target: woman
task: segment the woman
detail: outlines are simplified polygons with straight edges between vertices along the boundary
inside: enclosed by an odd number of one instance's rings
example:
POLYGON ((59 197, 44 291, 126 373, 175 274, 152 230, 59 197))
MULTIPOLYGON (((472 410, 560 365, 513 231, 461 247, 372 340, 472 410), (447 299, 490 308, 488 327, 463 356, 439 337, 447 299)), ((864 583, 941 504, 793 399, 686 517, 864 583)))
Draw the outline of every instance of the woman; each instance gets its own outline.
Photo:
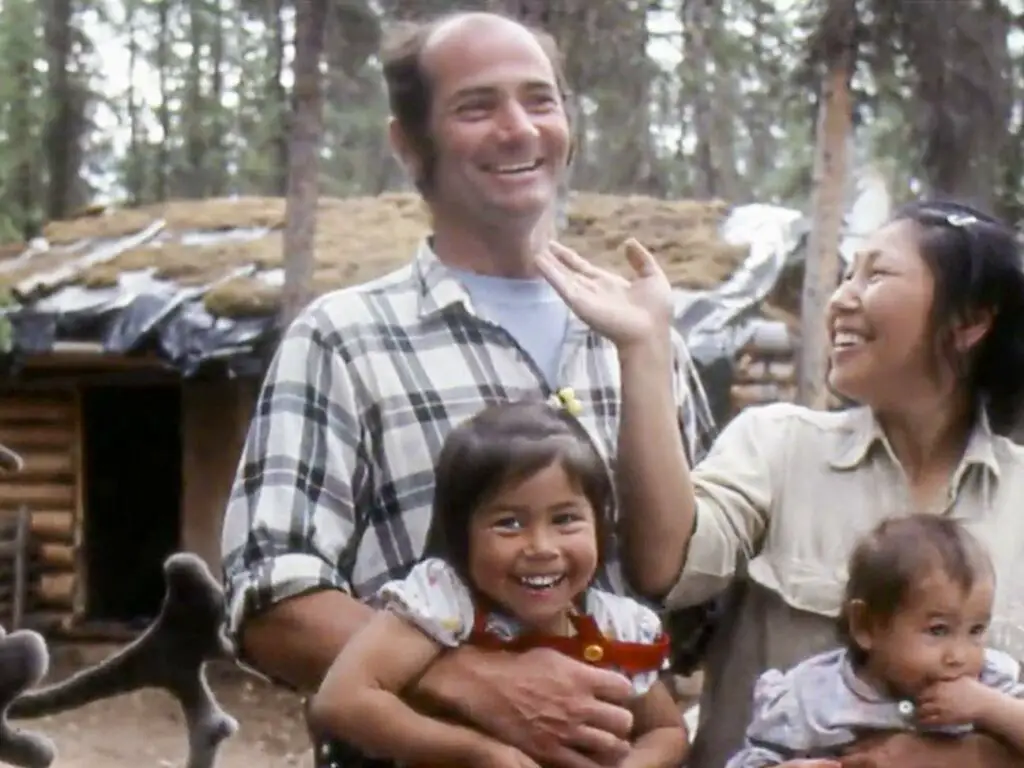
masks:
MULTIPOLYGON (((693 768, 718 768, 739 748, 749 718, 753 682, 768 668, 783 668, 836 645, 835 627, 851 543, 885 517, 919 511, 960 517, 991 550, 999 585, 989 643, 1024 661, 1024 570, 1015 564, 1024 561, 1024 450, 1002 436, 1013 426, 1024 396, 1024 276, 1014 233, 998 221, 965 206, 937 202, 912 204, 898 211, 858 252, 829 303, 830 388, 858 406, 839 412, 822 412, 783 403, 747 409, 725 427, 708 456, 690 473, 680 450, 666 448, 676 430, 668 405, 664 347, 670 292, 665 276, 649 257, 638 263, 639 276, 630 282, 597 269, 559 247, 539 266, 576 312, 618 345, 624 385, 644 394, 631 400, 647 404, 623 415, 649 424, 648 439, 629 448, 644 453, 647 476, 633 483, 661 485, 663 496, 649 495, 645 504, 624 504, 622 532, 637 588, 677 609, 726 593, 727 607, 707 661, 700 724, 689 764, 693 768)), ((871 747, 907 768, 927 759, 928 741, 903 734, 871 747)), ((997 765, 998 746, 976 737, 964 740, 962 764, 997 765)))

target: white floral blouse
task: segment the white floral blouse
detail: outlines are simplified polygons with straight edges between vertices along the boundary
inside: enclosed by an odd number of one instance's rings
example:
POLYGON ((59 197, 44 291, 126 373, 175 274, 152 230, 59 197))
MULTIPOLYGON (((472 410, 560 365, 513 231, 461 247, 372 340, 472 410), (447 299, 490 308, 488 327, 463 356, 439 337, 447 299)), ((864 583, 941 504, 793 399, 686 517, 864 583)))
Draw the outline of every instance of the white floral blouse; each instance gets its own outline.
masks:
MULTIPOLYGON (((442 646, 451 648, 458 647, 469 641, 478 621, 477 610, 468 587, 451 566, 441 559, 429 558, 416 565, 406 578, 391 581, 383 586, 376 597, 382 606, 409 621, 442 646)), ((654 645, 663 635, 662 622, 654 611, 633 599, 591 588, 586 594, 584 603, 586 614, 592 618, 603 635, 610 641, 654 645)), ((490 611, 482 620, 486 632, 504 641, 512 640, 522 633, 522 627, 512 616, 490 611)), ((619 669, 631 678, 635 695, 644 695, 658 679, 659 670, 630 675, 619 669)), ((666 669, 670 663, 666 655, 660 669, 666 669)))

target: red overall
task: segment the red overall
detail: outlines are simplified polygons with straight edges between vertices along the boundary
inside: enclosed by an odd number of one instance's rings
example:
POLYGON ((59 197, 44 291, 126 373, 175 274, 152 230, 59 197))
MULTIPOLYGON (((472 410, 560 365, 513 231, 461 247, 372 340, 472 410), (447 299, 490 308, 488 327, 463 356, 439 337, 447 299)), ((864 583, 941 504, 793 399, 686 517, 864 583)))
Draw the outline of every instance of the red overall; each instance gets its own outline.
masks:
POLYGON ((503 640, 486 630, 487 613, 478 609, 475 616, 474 627, 467 641, 471 645, 487 649, 521 652, 536 648, 550 648, 581 661, 604 668, 617 668, 630 676, 660 670, 669 654, 669 638, 664 632, 651 644, 620 641, 605 637, 593 617, 585 614, 570 614, 570 619, 576 632, 575 636, 567 637, 528 632, 511 640, 503 640))
MULTIPOLYGON (((619 641, 604 636, 593 617, 585 614, 570 614, 570 619, 576 632, 575 636, 568 637, 536 633, 527 633, 510 640, 503 640, 486 629, 487 612, 477 608, 472 632, 467 640, 467 644, 486 649, 518 653, 537 648, 550 648, 571 657, 602 668, 615 668, 631 676, 660 670, 669 654, 669 638, 664 632, 651 644, 619 641)), ((412 768, 437 768, 439 767, 421 764, 412 768)))

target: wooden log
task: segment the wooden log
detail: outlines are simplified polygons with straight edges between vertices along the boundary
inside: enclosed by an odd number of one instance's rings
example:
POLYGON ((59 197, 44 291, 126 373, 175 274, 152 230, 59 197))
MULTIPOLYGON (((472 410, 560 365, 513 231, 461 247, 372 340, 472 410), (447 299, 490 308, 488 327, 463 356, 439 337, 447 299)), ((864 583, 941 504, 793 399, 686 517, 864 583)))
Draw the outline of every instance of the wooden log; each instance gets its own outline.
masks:
POLYGON ((795 342, 794 335, 784 323, 777 321, 763 321, 756 324, 750 337, 743 347, 743 351, 766 357, 782 357, 793 356, 795 349, 795 342))
MULTIPOLYGON (((75 574, 63 573, 32 578, 27 585, 27 602, 30 607, 41 606, 70 610, 72 606, 75 578, 75 574)), ((0 616, 10 616, 16 590, 14 583, 10 580, 0 580, 0 616)))
POLYGON ((779 385, 786 386, 795 384, 796 379, 791 370, 788 375, 785 371, 776 371, 770 369, 762 371, 737 371, 733 378, 733 384, 743 386, 747 385, 756 386, 775 386, 779 385))
POLYGON ((74 484, 64 484, 52 483, 34 484, 19 482, 0 482, 0 505, 15 505, 26 504, 33 508, 44 506, 71 507, 76 499, 74 484))
POLYGON ((38 545, 33 553, 33 561, 45 570, 68 571, 74 570, 76 562, 76 550, 73 545, 53 542, 46 542, 38 545))
POLYGON ((21 426, 0 425, 0 441, 15 450, 22 451, 35 447, 52 447, 68 449, 74 444, 74 434, 73 424, 60 424, 58 425, 43 425, 21 426))
POLYGON ((21 480, 29 480, 37 482, 42 479, 48 479, 74 476, 74 459, 70 451, 41 451, 23 452, 24 466, 17 476, 21 480))
POLYGON ((37 422, 52 423, 66 423, 71 420, 74 414, 72 402, 67 398, 55 398, 35 396, 23 396, 10 395, 0 392, 0 424, 27 423, 37 422))
POLYGON ((65 608, 69 609, 73 606, 73 602, 77 579, 76 573, 64 573, 44 574, 34 581, 30 589, 33 597, 41 604, 52 607, 65 608))
POLYGON ((71 542, 74 531, 74 515, 70 508, 62 509, 43 508, 37 511, 32 511, 31 515, 30 530, 33 537, 39 540, 47 540, 67 542, 71 542))
POLYGON ((783 401, 791 401, 795 395, 795 388, 791 386, 782 386, 771 384, 750 384, 746 385, 736 385, 731 388, 730 394, 733 411, 735 413, 751 405, 783 401))

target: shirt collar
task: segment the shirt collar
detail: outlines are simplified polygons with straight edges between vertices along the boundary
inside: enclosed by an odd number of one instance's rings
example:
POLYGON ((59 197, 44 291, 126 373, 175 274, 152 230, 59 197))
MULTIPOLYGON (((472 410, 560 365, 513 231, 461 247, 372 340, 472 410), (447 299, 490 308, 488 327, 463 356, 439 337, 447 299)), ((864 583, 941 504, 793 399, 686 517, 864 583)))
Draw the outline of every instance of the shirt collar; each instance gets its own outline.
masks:
MULTIPOLYGON (((865 461, 869 452, 876 443, 880 443, 895 463, 895 456, 879 424, 870 408, 861 406, 847 410, 847 418, 840 437, 833 449, 829 464, 836 469, 853 469, 865 461)), ((994 478, 999 479, 1000 469, 996 456, 994 444, 995 439, 985 408, 980 407, 963 456, 953 478, 953 488, 958 487, 965 472, 972 466, 980 466, 989 470, 994 478)))
POLYGON ((418 314, 421 319, 426 319, 441 313, 453 305, 460 304, 468 311, 472 313, 472 303, 468 293, 462 284, 438 258, 432 248, 429 238, 424 238, 420 243, 414 258, 413 267, 419 298, 418 314))
MULTIPOLYGON (((454 305, 461 305, 468 314, 476 315, 470 295, 462 283, 456 276, 438 257, 433 249, 429 238, 424 238, 420 243, 414 258, 413 269, 418 291, 418 316, 422 319, 427 319, 438 315, 454 305)), ((566 341, 575 344, 586 338, 590 329, 570 310, 566 332, 566 341)))

